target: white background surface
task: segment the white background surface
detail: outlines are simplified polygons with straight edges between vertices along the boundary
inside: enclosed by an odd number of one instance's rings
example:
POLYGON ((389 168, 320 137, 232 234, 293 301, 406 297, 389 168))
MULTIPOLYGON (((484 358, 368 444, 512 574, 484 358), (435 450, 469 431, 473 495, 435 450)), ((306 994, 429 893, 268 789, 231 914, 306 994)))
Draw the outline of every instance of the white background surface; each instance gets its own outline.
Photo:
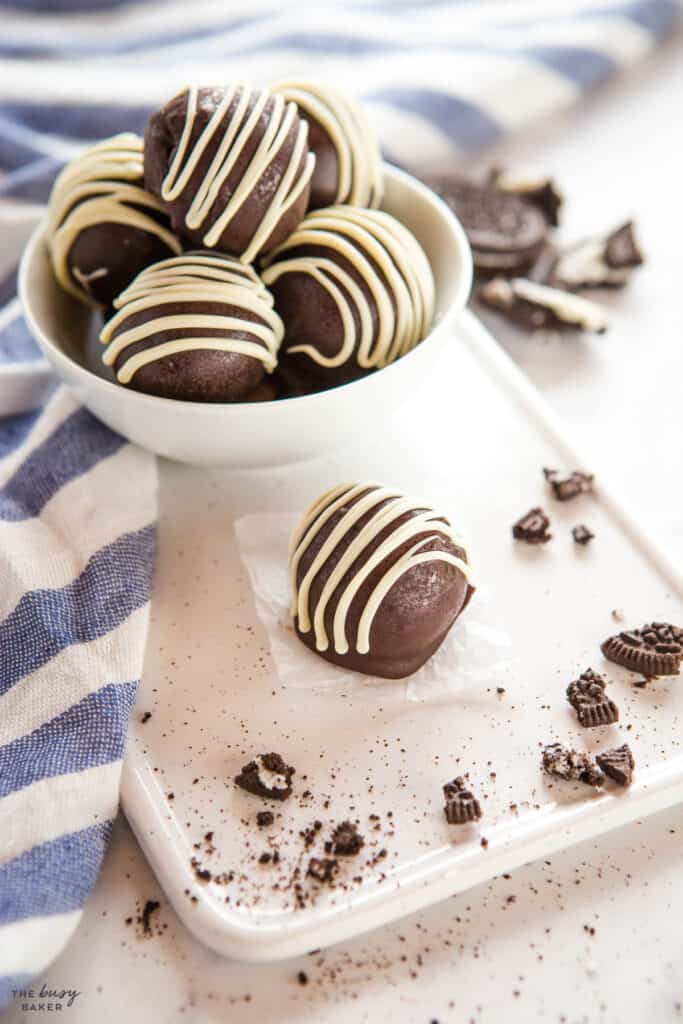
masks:
MULTIPOLYGON (((244 966, 211 955, 185 932, 165 903, 159 913, 164 935, 145 940, 123 922, 142 903, 160 893, 124 821, 118 821, 105 869, 73 942, 44 977, 52 987, 75 987, 83 994, 60 1016, 72 1022, 167 1021, 217 1022, 393 1021, 404 1024, 552 1021, 579 1024, 683 1021, 682 807, 499 879, 388 928, 314 956, 271 966, 244 966), (305 970, 310 981, 304 988, 295 981, 298 970, 305 970)), ((648 64, 569 115, 492 149, 487 158, 535 164, 555 172, 569 194, 563 229, 568 240, 635 215, 649 262, 626 291, 607 297, 614 310, 612 331, 602 338, 540 342, 497 327, 500 339, 569 426, 569 433, 600 464, 610 465, 610 476, 633 510, 680 562, 683 558, 682 470, 683 466, 683 318, 681 301, 683 44, 680 35, 648 64)))

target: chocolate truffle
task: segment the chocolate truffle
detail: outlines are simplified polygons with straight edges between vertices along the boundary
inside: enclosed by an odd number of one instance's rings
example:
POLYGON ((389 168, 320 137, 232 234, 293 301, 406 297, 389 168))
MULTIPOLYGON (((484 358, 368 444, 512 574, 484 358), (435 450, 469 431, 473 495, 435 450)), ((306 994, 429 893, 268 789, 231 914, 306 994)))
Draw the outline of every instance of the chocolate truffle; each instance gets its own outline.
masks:
POLYGON ((55 181, 49 201, 47 237, 53 269, 59 284, 79 301, 92 305, 109 306, 143 267, 182 251, 181 243, 171 232, 167 216, 158 200, 143 188, 142 139, 131 133, 124 133, 98 143, 65 167, 55 181))
POLYGON ((289 567, 293 598, 292 611, 296 632, 305 645, 328 661, 363 673, 399 679, 414 672, 434 654, 474 591, 468 558, 463 542, 445 516, 395 490, 375 484, 342 485, 325 493, 305 514, 290 540, 289 567))
POLYGON ((287 80, 273 85, 273 92, 297 104, 300 116, 309 124, 308 144, 316 159, 309 202, 309 210, 344 203, 375 209, 381 205, 384 189, 381 154, 376 136, 360 106, 330 87, 307 81, 287 80))
POLYGON ((248 396, 275 367, 283 330, 282 322, 272 307, 273 299, 253 268, 220 253, 192 252, 147 267, 114 303, 117 312, 101 331, 100 341, 108 346, 102 360, 115 369, 118 383, 158 396, 195 401, 223 402, 238 401, 248 396))
POLYGON ((188 87, 152 116, 146 128, 144 157, 146 186, 163 201, 175 230, 197 247, 210 248, 233 254, 246 264, 283 242, 296 227, 306 211, 315 160, 307 145, 308 124, 299 117, 296 105, 266 90, 252 91, 241 85, 207 88, 188 87))
POLYGON ((285 324, 286 336, 280 358, 290 377, 299 374, 309 390, 310 377, 317 377, 326 387, 344 383, 386 366, 415 347, 429 331, 434 313, 434 282, 428 259, 414 235, 387 212, 340 205, 309 213, 291 237, 270 256, 262 278, 273 291, 275 305, 285 324))

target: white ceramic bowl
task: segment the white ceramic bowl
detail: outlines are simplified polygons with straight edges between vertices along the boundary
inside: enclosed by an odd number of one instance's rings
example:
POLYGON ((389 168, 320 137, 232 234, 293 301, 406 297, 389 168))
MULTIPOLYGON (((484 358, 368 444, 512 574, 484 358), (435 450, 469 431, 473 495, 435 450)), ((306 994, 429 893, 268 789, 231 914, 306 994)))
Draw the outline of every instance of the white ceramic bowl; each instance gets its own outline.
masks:
POLYGON ((198 465, 223 465, 243 468, 286 464, 307 460, 335 450, 372 431, 415 394, 433 372, 444 346, 453 342, 452 322, 465 306, 471 286, 473 261, 462 227, 443 202, 412 176, 386 165, 386 192, 383 207, 413 231, 428 255, 436 281, 436 317, 432 331, 414 350, 387 367, 355 382, 320 393, 271 402, 231 404, 191 403, 149 396, 115 384, 101 363, 97 339, 98 317, 72 299, 57 285, 50 266, 43 223, 36 228, 24 251, 19 274, 19 290, 27 322, 56 373, 91 412, 124 437, 160 455, 198 465))

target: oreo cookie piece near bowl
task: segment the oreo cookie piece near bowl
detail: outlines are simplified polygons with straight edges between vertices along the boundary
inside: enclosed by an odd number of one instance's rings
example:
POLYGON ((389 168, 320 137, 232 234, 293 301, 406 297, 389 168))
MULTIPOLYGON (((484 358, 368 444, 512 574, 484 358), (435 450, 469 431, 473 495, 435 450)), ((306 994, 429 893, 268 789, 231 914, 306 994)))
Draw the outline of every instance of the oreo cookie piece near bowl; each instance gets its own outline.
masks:
POLYGON ((144 267, 182 251, 182 245, 172 232, 168 218, 160 202, 143 187, 143 140, 131 133, 123 133, 94 145, 64 168, 53 185, 48 206, 47 238, 54 274, 61 287, 79 301, 92 306, 109 307, 114 299, 144 267))
POLYGON ((362 673, 389 678, 402 678, 416 671, 435 653, 474 592, 472 572, 464 542, 444 515, 396 490, 372 483, 342 485, 325 493, 306 512, 291 537, 289 552, 290 582, 293 596, 292 613, 297 634, 304 644, 327 661, 362 673))
POLYGON ((161 200, 171 219, 174 229, 196 247, 216 249, 236 256, 248 264, 286 239, 296 227, 306 211, 315 160, 307 145, 308 124, 300 118, 295 104, 265 89, 253 90, 241 85, 199 88, 193 85, 185 89, 152 115, 145 131, 144 164, 146 186, 161 200))
POLYGON ((272 297, 252 267, 219 253, 190 252, 146 268, 115 301, 116 314, 104 325, 99 338, 107 347, 102 356, 104 363, 115 368, 117 382, 155 396, 193 401, 214 402, 239 401, 255 391, 266 375, 274 370, 283 333, 282 321, 272 307, 272 297))
POLYGON ((361 106, 329 86, 304 80, 285 80, 275 84, 271 90, 297 105, 300 116, 307 121, 309 127, 308 144, 316 159, 311 185, 309 209, 345 203, 374 209, 380 206, 384 191, 382 163, 378 140, 361 106))
MULTIPOLYGON (((435 194, 409 175, 385 163, 383 208, 413 233, 428 256, 436 286, 435 315, 429 334, 411 351, 377 373, 369 373, 355 383, 284 401, 245 401, 225 403, 189 402, 159 398, 115 383, 101 359, 102 347, 97 339, 101 325, 92 309, 75 300, 57 284, 51 265, 44 222, 37 226, 25 249, 20 268, 19 285, 25 318, 57 377, 74 392, 79 402, 114 430, 135 443, 165 457, 199 465, 215 465, 247 468, 290 465, 331 453, 366 440, 403 407, 408 406, 428 385, 443 356, 458 342, 451 325, 464 309, 472 281, 471 254, 461 226, 435 194)), ((276 374, 264 376, 263 382, 270 383, 276 374)))
POLYGON ((266 260, 262 279, 270 287, 285 327, 285 338, 280 354, 280 364, 291 385, 298 379, 306 389, 316 378, 324 388, 345 383, 391 364, 416 347, 431 328, 435 305, 435 284, 428 258, 412 232, 387 212, 340 205, 309 213, 291 237, 266 260))
POLYGON ((460 220, 471 245, 476 271, 483 276, 496 275, 513 276, 520 275, 534 264, 547 240, 549 224, 544 214, 534 203, 518 194, 501 191, 492 185, 478 184, 460 175, 446 174, 425 177, 424 181, 438 194, 460 220))

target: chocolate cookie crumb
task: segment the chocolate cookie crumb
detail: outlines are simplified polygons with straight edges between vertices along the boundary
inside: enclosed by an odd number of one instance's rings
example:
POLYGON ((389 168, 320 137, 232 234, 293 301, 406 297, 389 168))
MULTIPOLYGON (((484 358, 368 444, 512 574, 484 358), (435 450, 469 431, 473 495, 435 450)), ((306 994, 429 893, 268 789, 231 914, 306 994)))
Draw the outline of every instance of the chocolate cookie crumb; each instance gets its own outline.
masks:
POLYGON ((542 753, 542 769, 547 775, 567 781, 580 781, 595 787, 603 786, 604 780, 604 775, 593 762, 588 754, 563 747, 559 742, 545 746, 542 753))
POLYGON ((605 774, 619 785, 626 787, 632 783, 635 762, 632 752, 628 744, 624 744, 619 747, 604 751, 596 755, 596 762, 605 774))
POLYGON ((482 816, 480 803, 467 788, 462 777, 457 777, 442 787, 445 799, 444 811, 448 824, 462 825, 479 820, 482 816))
POLYGON ((552 539, 552 534, 548 532, 550 520, 539 506, 532 509, 518 520, 512 527, 513 538, 532 544, 546 543, 552 539))
POLYGON ((312 825, 300 831, 299 836, 303 840, 305 848, 309 849, 316 839, 318 834, 322 828, 322 822, 318 820, 315 820, 312 825))
POLYGON ((576 710, 579 722, 585 728, 614 724, 619 720, 619 712, 617 706, 606 694, 606 679, 589 668, 567 687, 566 694, 570 705, 576 710))
POLYGON ((256 818, 257 825, 260 827, 268 827, 274 823, 274 814, 270 811, 261 811, 257 813, 256 818))
POLYGON ((339 824, 333 831, 331 848, 333 853, 338 856, 352 856, 357 854, 364 845, 364 838, 358 831, 357 826, 353 823, 347 820, 339 824))
POLYGON ((272 853, 264 851, 259 857, 258 860, 260 864, 269 864, 272 859, 272 853))
POLYGON ((553 496, 560 501, 569 501, 584 493, 590 493, 593 489, 594 475, 578 471, 574 471, 564 478, 559 471, 543 467, 543 473, 551 489, 553 496))
POLYGON ((142 714, 142 715, 140 719, 141 723, 144 724, 151 719, 152 715, 152 713, 148 711, 147 711, 142 714))
POLYGON ((307 974, 303 971, 299 971, 297 975, 297 980, 300 985, 303 986, 307 985, 309 980, 307 974))
POLYGON ((683 654, 683 629, 664 622, 653 622, 636 629, 625 631, 608 638, 601 646, 602 652, 607 659, 635 672, 642 672, 644 676, 677 675, 680 671, 683 654))
POLYGON ((616 269, 633 268, 644 264, 644 257, 635 237, 633 221, 628 222, 611 232, 606 239, 605 250, 605 261, 609 267, 616 269))
POLYGON ((234 780, 237 786, 255 795, 268 799, 284 800, 290 796, 292 791, 291 781, 295 772, 294 768, 286 764, 279 753, 267 753, 259 756, 245 765, 234 780))
POLYGON ((146 902, 139 919, 143 930, 143 934, 148 936, 152 935, 152 927, 151 918, 160 909, 160 901, 148 900, 146 902))
POLYGON ((311 858, 308 864, 307 875, 324 884, 327 884, 333 881, 337 873, 339 865, 337 859, 325 858, 311 858))
POLYGON ((578 524, 572 528, 572 535, 575 543, 584 546, 588 544, 595 536, 591 530, 584 524, 578 524))
POLYGON ((496 690, 497 694, 501 695, 505 693, 505 688, 501 687, 497 687, 496 690))

